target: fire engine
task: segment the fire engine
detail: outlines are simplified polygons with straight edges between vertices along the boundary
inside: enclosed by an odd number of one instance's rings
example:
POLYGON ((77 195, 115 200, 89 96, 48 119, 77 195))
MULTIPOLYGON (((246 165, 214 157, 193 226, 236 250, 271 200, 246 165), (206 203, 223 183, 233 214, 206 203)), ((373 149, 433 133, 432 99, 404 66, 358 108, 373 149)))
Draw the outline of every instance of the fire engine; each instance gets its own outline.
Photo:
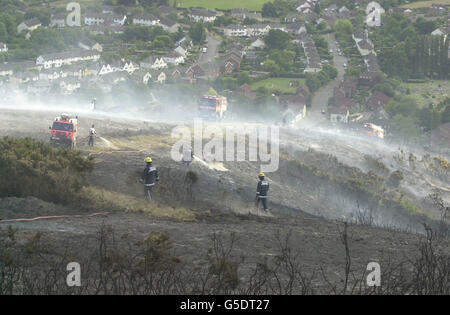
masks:
POLYGON ((218 96, 204 95, 199 102, 199 113, 202 118, 211 119, 221 120, 225 117, 225 113, 227 110, 227 98, 222 96, 218 96))
POLYGON ((367 123, 365 124, 364 125, 363 132, 372 136, 374 136, 383 139, 385 135, 385 133, 384 129, 380 126, 371 123, 367 123))
POLYGON ((52 146, 54 147, 65 146, 63 147, 73 148, 76 146, 77 134, 77 118, 72 118, 67 114, 61 114, 60 116, 55 118, 52 127, 48 128, 51 130, 51 136, 50 141, 52 146))

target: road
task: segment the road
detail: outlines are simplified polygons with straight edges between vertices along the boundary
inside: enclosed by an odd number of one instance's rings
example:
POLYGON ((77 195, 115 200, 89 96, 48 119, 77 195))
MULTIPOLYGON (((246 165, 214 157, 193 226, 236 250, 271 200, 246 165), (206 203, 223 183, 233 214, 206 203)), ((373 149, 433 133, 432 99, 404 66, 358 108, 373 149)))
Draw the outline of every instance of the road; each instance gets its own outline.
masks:
POLYGON ((335 38, 333 34, 327 34, 323 36, 328 40, 329 49, 333 50, 334 65, 338 70, 338 75, 335 80, 332 81, 317 91, 316 92, 313 98, 310 113, 310 117, 313 118, 326 119, 325 115, 320 114, 322 110, 327 110, 328 99, 333 96, 333 91, 335 87, 339 86, 340 81, 343 80, 344 75, 345 71, 344 64, 348 62, 346 56, 339 56, 338 52, 338 48, 335 42, 335 38))
POLYGON ((218 54, 218 50, 220 43, 221 42, 214 37, 209 34, 208 33, 207 38, 206 38, 208 42, 207 47, 208 48, 206 53, 201 53, 199 59, 199 63, 204 63, 209 61, 213 61, 218 54))

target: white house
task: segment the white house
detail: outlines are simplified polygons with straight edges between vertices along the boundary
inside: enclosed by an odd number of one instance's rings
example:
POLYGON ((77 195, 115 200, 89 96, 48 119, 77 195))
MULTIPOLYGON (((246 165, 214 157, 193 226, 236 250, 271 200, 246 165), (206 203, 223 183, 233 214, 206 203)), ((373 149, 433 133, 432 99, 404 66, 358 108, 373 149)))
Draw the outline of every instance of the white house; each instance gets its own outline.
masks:
POLYGON ((260 38, 256 39, 254 42, 253 41, 249 47, 250 50, 259 49, 261 49, 265 47, 266 46, 264 41, 260 38))
POLYGON ((188 13, 188 17, 193 21, 206 23, 207 22, 214 22, 216 18, 216 12, 203 9, 192 9, 190 13, 188 13))
POLYGON ((52 14, 49 26, 52 27, 60 28, 64 28, 65 26, 66 18, 66 14, 64 13, 57 13, 53 15, 52 14))
POLYGON ((159 25, 160 21, 160 19, 150 14, 140 14, 142 15, 137 15, 134 17, 133 18, 132 23, 137 25, 148 26, 154 26, 159 25))
POLYGON ((370 27, 377 27, 381 26, 381 17, 385 12, 385 11, 381 6, 379 3, 372 1, 374 2, 370 2, 366 8, 366 13, 367 15, 366 20, 366 24, 370 27))
POLYGON ((8 52, 8 48, 6 44, 1 42, 0 43, 0 52, 8 52))
POLYGON ((247 26, 239 24, 233 24, 226 26, 224 30, 224 34, 229 37, 244 37, 249 36, 247 28, 247 26))
POLYGON ((187 57, 187 53, 188 53, 186 49, 185 49, 181 46, 179 46, 175 48, 174 51, 179 54, 185 58, 187 57))
POLYGON ((101 52, 103 51, 103 47, 98 43, 95 41, 88 38, 82 38, 78 43, 78 47, 85 50, 98 50, 96 51, 101 52))
POLYGON ((163 27, 164 30, 170 33, 174 33, 177 32, 180 26, 181 25, 177 22, 167 18, 161 18, 159 24, 159 25, 163 27))
POLYGON ((122 70, 128 72, 130 74, 131 74, 135 71, 139 69, 139 66, 131 61, 124 61, 123 64, 122 70))
POLYGON ((169 64, 176 65, 184 63, 184 57, 181 55, 175 52, 170 53, 170 54, 163 56, 163 59, 166 64, 169 64))
POLYGON ((105 75, 111 73, 115 72, 114 71, 114 70, 111 66, 110 64, 103 64, 100 69, 98 73, 99 76, 105 75))
POLYGON ((26 31, 31 32, 38 28, 38 27, 42 26, 41 22, 36 18, 32 18, 34 19, 27 20, 21 23, 17 26, 17 32, 20 33, 23 31, 26 31))
POLYGON ((158 57, 150 56, 142 61, 140 64, 141 68, 150 69, 160 69, 167 68, 167 64, 162 57, 158 57))
POLYGON ((42 66, 45 70, 54 67, 60 67, 63 65, 68 65, 79 62, 84 61, 95 61, 99 60, 101 56, 99 52, 94 50, 82 51, 84 50, 74 50, 76 51, 71 51, 59 53, 44 55, 39 56, 36 60, 36 65, 42 66))
POLYGON ((92 25, 102 25, 105 23, 105 19, 106 19, 110 16, 102 13, 101 14, 97 13, 86 13, 86 15, 84 17, 84 23, 89 26, 92 25))

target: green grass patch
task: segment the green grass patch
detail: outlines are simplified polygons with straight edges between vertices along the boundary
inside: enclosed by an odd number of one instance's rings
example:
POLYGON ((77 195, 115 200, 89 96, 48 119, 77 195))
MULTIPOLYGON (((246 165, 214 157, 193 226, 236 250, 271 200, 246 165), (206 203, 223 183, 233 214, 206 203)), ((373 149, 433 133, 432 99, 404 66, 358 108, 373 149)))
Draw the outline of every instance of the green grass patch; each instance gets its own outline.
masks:
POLYGON ((284 93, 295 93, 299 85, 305 84, 305 79, 287 78, 269 78, 267 79, 252 83, 251 86, 252 90, 256 91, 259 87, 263 87, 267 88, 271 92, 278 91, 284 93), (291 85, 292 82, 292 87, 291 85))
POLYGON ((419 1, 407 4, 400 6, 402 8, 417 9, 422 8, 426 8, 430 7, 434 4, 443 5, 450 5, 450 0, 429 0, 427 1, 419 1))
POLYGON ((197 7, 201 7, 209 9, 213 9, 228 10, 235 8, 246 8, 252 11, 261 11, 263 4, 270 0, 225 0, 227 1, 221 0, 171 0, 172 6, 174 2, 177 2, 177 6, 183 8, 197 7))
POLYGON ((450 81, 440 80, 433 80, 423 83, 407 83, 407 86, 410 90, 410 96, 416 100, 420 107, 424 107, 431 103, 436 105, 445 99, 450 93, 450 81))

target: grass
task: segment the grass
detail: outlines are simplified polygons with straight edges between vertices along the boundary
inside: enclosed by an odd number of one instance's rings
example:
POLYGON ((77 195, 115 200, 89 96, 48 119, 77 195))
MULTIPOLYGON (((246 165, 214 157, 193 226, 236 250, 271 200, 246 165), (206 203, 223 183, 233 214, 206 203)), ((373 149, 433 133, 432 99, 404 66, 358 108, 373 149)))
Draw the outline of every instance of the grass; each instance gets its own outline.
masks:
POLYGON ((246 8, 252 11, 261 11, 262 7, 264 3, 270 1, 268 0, 209 0, 171 0, 172 6, 174 2, 177 2, 177 6, 185 8, 192 7, 201 7, 209 9, 213 9, 228 10, 235 8, 246 8))
POLYGON ((297 86, 294 86, 290 87, 290 83, 293 82, 297 82, 301 85, 305 83, 305 79, 285 78, 267 78, 269 79, 262 80, 251 84, 251 86, 252 90, 256 91, 259 87, 265 87, 271 92, 279 91, 283 93, 295 93, 297 89, 297 86))
POLYGON ((430 7, 434 4, 446 5, 450 5, 450 0, 430 0, 426 1, 420 1, 402 5, 401 8, 417 9, 422 8, 426 8, 430 7))
POLYGON ((133 196, 128 195, 103 189, 98 187, 91 186, 83 189, 85 194, 90 197, 90 200, 94 200, 98 207, 107 209, 116 208, 122 209, 126 211, 137 212, 141 212, 149 215, 153 217, 170 218, 185 221, 195 221, 196 216, 192 211, 182 208, 176 208, 167 206, 159 205, 156 203, 151 204, 143 199, 138 199, 133 196))
POLYGON ((410 90, 410 96, 414 98, 421 107, 428 106, 428 104, 433 103, 436 105, 446 98, 448 96, 450 96, 450 81, 440 80, 434 80, 423 83, 407 83, 407 85, 410 90))

